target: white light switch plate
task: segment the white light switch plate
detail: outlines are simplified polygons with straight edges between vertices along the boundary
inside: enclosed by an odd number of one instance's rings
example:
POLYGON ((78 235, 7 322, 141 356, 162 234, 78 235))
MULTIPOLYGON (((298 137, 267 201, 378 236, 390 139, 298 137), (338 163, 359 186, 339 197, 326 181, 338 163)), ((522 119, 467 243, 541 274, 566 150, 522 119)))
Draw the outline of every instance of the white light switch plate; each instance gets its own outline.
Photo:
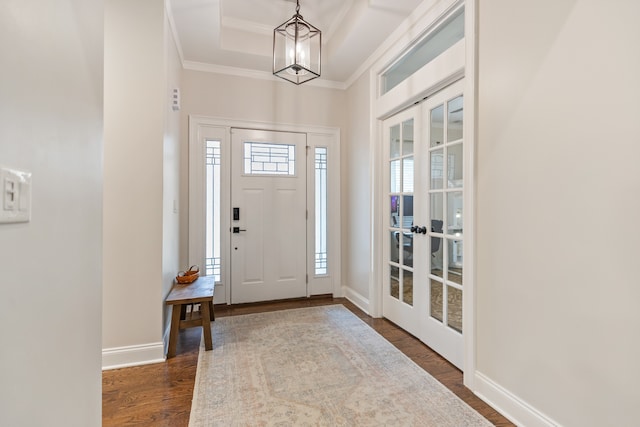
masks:
POLYGON ((31 173, 3 167, 0 167, 0 223, 29 222, 31 217, 31 173))

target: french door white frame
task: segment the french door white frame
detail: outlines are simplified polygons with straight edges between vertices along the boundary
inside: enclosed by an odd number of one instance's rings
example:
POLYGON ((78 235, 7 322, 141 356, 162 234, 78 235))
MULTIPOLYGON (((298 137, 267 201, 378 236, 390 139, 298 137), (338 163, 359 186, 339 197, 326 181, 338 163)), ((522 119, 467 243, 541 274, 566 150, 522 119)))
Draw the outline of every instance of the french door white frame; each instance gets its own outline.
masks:
POLYGON ((423 10, 420 5, 414 13, 415 23, 409 29, 400 29, 390 37, 388 49, 369 71, 370 90, 371 141, 370 148, 372 235, 371 260, 373 260, 369 277, 369 314, 375 317, 382 317, 383 280, 384 235, 388 227, 383 221, 387 199, 384 192, 383 173, 385 166, 383 120, 438 92, 452 83, 464 78, 464 106, 465 116, 463 132, 465 136, 464 163, 464 210, 465 238, 463 266, 465 277, 463 297, 464 385, 474 391, 476 370, 475 347, 475 314, 476 302, 474 289, 475 285, 475 187, 476 93, 476 20, 477 0, 441 0, 423 10), (465 38, 384 95, 380 94, 380 76, 396 58, 409 49, 412 43, 438 20, 463 4, 465 8, 465 38))
POLYGON ((308 275, 307 296, 325 294, 331 294, 335 297, 343 296, 341 277, 340 235, 341 231, 340 212, 340 130, 336 128, 313 126, 306 126, 228 119, 189 115, 189 226, 188 259, 190 265, 196 264, 202 268, 205 264, 205 176, 205 140, 209 139, 221 141, 221 220, 221 281, 216 284, 215 298, 218 303, 231 303, 230 281, 231 277, 231 241, 230 237, 231 217, 231 157, 231 128, 237 128, 287 132, 306 133, 308 150, 307 161, 307 207, 308 211, 307 232, 307 271, 308 275), (314 195, 315 183, 315 147, 326 147, 328 156, 327 162, 328 190, 327 223, 328 275, 315 275, 315 199, 314 195))

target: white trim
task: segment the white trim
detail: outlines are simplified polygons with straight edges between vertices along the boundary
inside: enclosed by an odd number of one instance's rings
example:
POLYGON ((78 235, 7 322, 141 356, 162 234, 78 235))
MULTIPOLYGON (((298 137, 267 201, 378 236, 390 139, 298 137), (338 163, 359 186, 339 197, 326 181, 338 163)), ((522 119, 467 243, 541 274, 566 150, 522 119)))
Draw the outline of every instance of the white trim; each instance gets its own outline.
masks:
POLYGON ((342 293, 341 278, 341 257, 335 255, 340 253, 341 220, 340 215, 340 133, 307 133, 307 144, 309 148, 307 168, 307 200, 308 216, 307 239, 309 256, 308 261, 308 296, 327 294, 331 294, 335 297, 340 297, 342 293), (315 277, 315 152, 315 147, 326 147, 328 151, 327 166, 327 188, 328 192, 327 209, 327 239, 328 261, 329 274, 315 277))
MULTIPOLYGON (((372 125, 370 149, 372 169, 371 173, 372 187, 372 210, 371 218, 372 230, 371 267, 369 285, 369 295, 372 301, 372 317, 382 316, 382 265, 384 245, 382 218, 385 207, 381 198, 383 187, 381 180, 383 164, 382 146, 383 136, 381 119, 386 118, 417 102, 465 76, 465 67, 467 59, 475 61, 475 53, 468 53, 467 44, 475 47, 475 5, 465 5, 465 39, 456 44, 433 61, 423 67, 398 86, 384 95, 379 96, 379 75, 423 34, 428 31, 447 14, 452 13, 464 3, 460 0, 440 0, 430 6, 420 19, 397 36, 401 42, 387 51, 370 70, 370 104, 372 125)), ((475 308, 474 279, 472 275, 465 283, 464 300, 463 307, 463 319, 465 319, 463 364, 465 385, 473 390, 473 376, 475 372, 475 308), (471 327, 466 328, 471 322, 471 327)), ((467 150, 465 170, 465 203, 465 214, 466 224, 472 224, 475 217, 474 194, 466 194, 469 190, 473 191, 473 186, 466 184, 469 180, 475 182, 474 161, 466 161, 475 155, 475 150, 467 150)), ((473 261, 474 253, 466 252, 467 248, 476 245, 473 227, 465 232, 465 269, 471 263, 471 273, 474 274, 473 261)), ((465 93, 465 108, 475 103, 475 68, 470 64, 470 82, 465 82, 465 90, 471 88, 471 93, 465 93)), ((475 120, 465 124, 465 135, 472 135, 470 140, 465 139, 465 147, 472 147, 475 142, 473 135, 475 120)), ((475 114, 475 108, 471 107, 471 114, 475 114)), ((469 113, 465 113, 465 122, 468 117, 469 113)))
MULTIPOLYGON (((291 84, 273 75, 272 72, 247 69, 242 68, 218 65, 185 60, 183 63, 183 68, 188 70, 228 75, 239 77, 272 81, 285 84, 291 84)), ((305 86, 312 86, 332 89, 345 90, 347 87, 345 83, 318 78, 305 83, 305 86)))
POLYGON ((466 0, 465 5, 465 38, 466 48, 464 94, 464 118, 463 131, 465 148, 464 167, 463 175, 465 179, 463 197, 464 215, 463 220, 465 236, 469 236, 464 245, 465 256, 463 262, 463 269, 465 277, 465 288, 463 292, 463 336, 465 349, 463 359, 463 383, 468 389, 475 390, 476 354, 476 257, 475 245, 477 240, 475 223, 476 219, 476 157, 477 91, 476 22, 477 0, 466 0))
MULTIPOLYGON (((355 82, 367 71, 382 63, 385 65, 381 68, 387 68, 393 60, 395 60, 404 49, 398 49, 398 46, 407 47, 425 33, 425 28, 429 28, 430 23, 437 22, 442 15, 447 13, 450 9, 451 5, 438 1, 423 1, 414 10, 398 27, 369 57, 344 83, 347 89, 355 82)), ((457 7, 461 2, 457 0, 453 3, 453 7, 457 7)), ((376 78, 380 70, 373 74, 376 78)))
MULTIPOLYGON (((205 161, 205 147, 203 143, 205 138, 220 140, 222 160, 221 165, 221 200, 230 201, 230 164, 227 160, 230 156, 230 128, 221 124, 210 123, 205 120, 195 120, 190 115, 189 120, 189 202, 188 255, 189 265, 196 265, 205 266, 205 235, 204 231, 205 215, 205 161), (199 224, 199 230, 192 225, 199 224), (200 197, 194 197, 195 194, 200 194, 200 197)), ((217 299, 226 303, 230 302, 229 286, 225 286, 229 279, 230 272, 227 264, 230 259, 229 233, 223 233, 221 239, 221 281, 216 285, 214 294, 217 299)), ((229 229, 230 225, 230 209, 222 209, 220 213, 221 230, 229 229)))
POLYGON ((343 290, 344 297, 355 305, 367 314, 371 315, 369 309, 370 305, 369 300, 356 291, 349 287, 345 286, 344 285, 343 290))
POLYGON ((382 276, 382 263, 378 261, 383 258, 382 239, 380 232, 382 228, 383 207, 380 195, 382 194, 384 186, 382 180, 382 174, 378 172, 381 167, 381 162, 384 157, 383 152, 383 144, 377 143, 382 140, 383 128, 382 121, 375 119, 376 106, 375 97, 377 90, 377 72, 372 68, 370 72, 370 109, 369 113, 370 129, 369 163, 370 169, 370 190, 371 198, 370 202, 371 222, 370 234, 371 238, 369 282, 368 284, 370 305, 370 315, 375 318, 382 317, 382 276))
MULTIPOLYGON (((223 156, 221 176, 223 193, 221 199, 230 201, 230 157, 224 158, 224 152, 230 153, 231 129, 236 128, 282 132, 307 133, 307 145, 314 145, 313 141, 326 139, 316 145, 329 147, 329 161, 332 165, 331 169, 336 172, 329 175, 329 218, 330 223, 328 239, 329 243, 329 273, 330 287, 325 287, 320 283, 312 284, 313 270, 308 267, 309 281, 308 294, 325 293, 325 289, 336 297, 343 296, 341 281, 341 254, 340 187, 340 129, 333 127, 266 122, 194 115, 189 115, 189 235, 188 254, 189 264, 203 265, 204 257, 204 197, 191 197, 192 194, 204 193, 204 149, 201 143, 205 133, 215 133, 222 141, 223 156)), ((222 238, 222 266, 221 283, 216 286, 216 300, 227 304, 231 304, 230 286, 224 286, 230 281, 230 272, 228 265, 231 258, 230 240, 227 232, 222 238), (224 298, 220 296, 219 292, 224 292, 224 298)), ((230 209, 221 209, 221 230, 230 228, 230 209)), ((309 259, 314 258, 314 251, 310 251, 308 255, 309 259)), ((313 209, 313 205, 308 205, 309 210, 313 209)), ((308 266, 314 265, 308 260, 308 266)))
POLYGON ((164 342, 146 344, 102 349, 102 370, 107 370, 151 364, 165 362, 165 347, 164 342))
POLYGON ((490 379, 481 373, 475 372, 475 383, 476 387, 475 394, 491 406, 516 425, 531 427, 549 427, 560 426, 560 424, 550 418, 490 379))
POLYGON ((416 72, 394 88, 376 100, 376 118, 385 119, 413 105, 434 94, 464 77, 465 71, 465 39, 463 39, 416 72))

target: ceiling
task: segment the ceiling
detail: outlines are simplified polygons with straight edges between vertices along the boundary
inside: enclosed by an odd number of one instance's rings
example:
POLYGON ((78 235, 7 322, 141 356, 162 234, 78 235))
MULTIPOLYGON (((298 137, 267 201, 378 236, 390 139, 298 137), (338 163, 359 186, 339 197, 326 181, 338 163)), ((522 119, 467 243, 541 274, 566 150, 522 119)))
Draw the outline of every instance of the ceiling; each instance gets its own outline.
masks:
MULTIPOLYGON (((296 8, 295 0, 170 0, 170 17, 182 59, 185 68, 200 69, 223 72, 241 72, 264 73, 265 77, 272 73, 272 57, 273 29, 293 16, 296 8)), ((327 83, 345 84, 359 68, 411 13, 423 0, 300 0, 300 13, 304 19, 322 31, 322 79, 327 83)))

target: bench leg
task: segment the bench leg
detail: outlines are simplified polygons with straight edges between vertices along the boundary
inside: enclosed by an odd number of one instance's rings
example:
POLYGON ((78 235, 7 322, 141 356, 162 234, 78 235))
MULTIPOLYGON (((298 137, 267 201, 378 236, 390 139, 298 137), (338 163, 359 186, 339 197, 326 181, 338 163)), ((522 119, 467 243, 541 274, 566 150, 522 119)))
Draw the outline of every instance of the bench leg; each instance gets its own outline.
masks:
POLYGON ((205 350, 212 350, 212 340, 211 331, 210 316, 211 316, 209 303, 201 303, 201 310, 202 326, 204 335, 205 343, 205 350))
POLYGON ((177 344, 177 338, 180 327, 180 322, 182 307, 182 305, 172 305, 172 317, 170 330, 169 343, 167 355, 167 359, 175 356, 177 344))

